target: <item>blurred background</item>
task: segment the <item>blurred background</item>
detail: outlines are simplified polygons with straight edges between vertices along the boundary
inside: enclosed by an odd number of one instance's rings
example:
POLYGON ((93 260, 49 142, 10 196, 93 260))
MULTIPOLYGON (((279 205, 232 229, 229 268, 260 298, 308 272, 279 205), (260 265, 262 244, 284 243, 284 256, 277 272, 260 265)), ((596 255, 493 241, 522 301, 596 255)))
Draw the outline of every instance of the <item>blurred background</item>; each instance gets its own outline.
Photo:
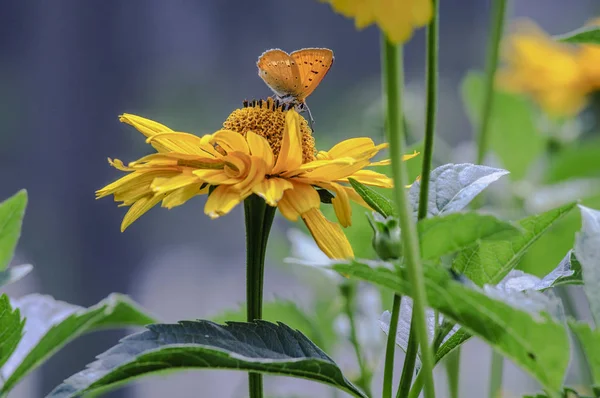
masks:
MULTIPOLYGON (((91 306, 112 292, 127 293, 164 321, 215 317, 225 309, 235 310, 244 299, 244 236, 242 207, 213 222, 203 215, 203 198, 171 210, 155 208, 121 234, 118 229, 126 209, 116 207, 111 199, 95 200, 93 192, 121 175, 105 162, 108 156, 130 161, 152 152, 141 134, 118 121, 118 114, 129 112, 156 120, 177 130, 200 135, 218 130, 228 114, 246 99, 265 98, 271 93, 257 75, 255 61, 263 51, 277 46, 289 52, 304 47, 330 47, 335 53, 335 65, 308 102, 315 118, 317 147, 325 149, 343 138, 371 135, 377 143, 384 139, 381 111, 379 32, 372 27, 358 33, 353 22, 333 13, 329 6, 315 1, 237 0, 203 1, 115 0, 93 1, 56 0, 51 2, 1 0, 0 5, 0 200, 26 187, 30 200, 15 264, 29 262, 36 267, 32 274, 8 290, 14 296, 36 291, 82 306, 91 306)), ((459 83, 469 69, 483 69, 489 16, 489 1, 462 0, 458 3, 441 2, 439 121, 436 163, 474 161, 473 133, 459 97, 459 83)), ((111 397, 244 397, 247 389, 244 373, 206 371, 144 378, 133 386, 105 395, 111 397)), ((127 333, 121 330, 82 337, 58 353, 16 390, 13 397, 41 397, 127 333)), ((290 250, 284 234, 291 225, 278 216, 269 251, 266 280, 266 299, 283 298, 308 306, 314 295, 315 281, 281 263, 290 250)), ((571 31, 600 13, 600 3, 594 0, 544 0, 513 2, 509 18, 530 17, 552 35, 571 31)), ((406 111, 413 142, 418 142, 423 120, 424 30, 419 30, 406 47, 406 111)), ((463 352, 462 394, 466 397, 485 396, 490 353, 482 342, 470 341, 463 352)), ((319 385, 285 378, 267 378, 267 389, 274 396, 288 396, 301 385, 303 396, 331 397, 333 392, 319 385)), ((535 390, 537 385, 512 365, 507 365, 504 377, 507 397, 535 390)), ((351 372, 356 363, 342 341, 332 356, 351 372)), ((372 322, 376 324, 382 305, 376 296, 372 322)))

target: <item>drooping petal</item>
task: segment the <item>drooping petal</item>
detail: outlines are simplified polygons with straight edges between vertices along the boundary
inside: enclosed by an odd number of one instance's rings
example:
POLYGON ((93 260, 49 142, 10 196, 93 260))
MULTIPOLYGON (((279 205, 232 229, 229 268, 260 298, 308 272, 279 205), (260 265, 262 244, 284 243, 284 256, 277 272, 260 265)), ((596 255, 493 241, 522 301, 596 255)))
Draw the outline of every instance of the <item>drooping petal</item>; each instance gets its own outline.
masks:
POLYGON ((121 227, 121 232, 122 232, 142 215, 149 210, 163 199, 165 195, 163 193, 158 195, 148 195, 141 198, 131 205, 122 222, 121 227))
MULTIPOLYGON (((128 192, 136 190, 141 187, 149 193, 151 192, 150 185, 155 178, 160 177, 170 177, 178 174, 177 172, 167 171, 168 172, 160 171, 136 171, 126 175, 102 188, 96 192, 96 198, 101 198, 113 194, 128 192)), ((116 196, 114 200, 118 200, 116 196)))
POLYGON ((348 194, 342 185, 335 183, 323 183, 317 184, 323 188, 333 192, 335 196, 331 201, 337 218, 343 227, 347 227, 351 225, 351 221, 352 211, 350 203, 348 194))
POLYGON ((285 191, 282 198, 278 203, 278 207, 283 215, 290 221, 296 221, 299 216, 314 208, 319 208, 320 204, 320 198, 318 193, 312 186, 305 184, 296 182, 293 180, 287 180, 293 183, 293 188, 285 191))
POLYGON ((192 134, 180 132, 171 132, 158 133, 148 138, 146 141, 154 146, 158 145, 169 149, 174 152, 179 153, 195 155, 206 157, 207 156, 215 157, 219 155, 209 143, 205 142, 202 138, 192 134))
POLYGON ((336 259, 346 259, 353 258, 354 254, 351 246, 341 228, 337 223, 334 223, 326 219, 319 209, 314 208, 302 214, 302 218, 319 247, 329 258, 336 259))
POLYGON ((241 134, 233 131, 227 130, 220 130, 212 135, 213 142, 217 144, 225 150, 228 154, 232 152, 240 152, 249 155, 250 153, 247 141, 241 134))
POLYGON ((285 191, 294 187, 291 182, 287 180, 280 178, 268 178, 270 179, 265 179, 260 183, 253 186, 252 191, 256 194, 264 199, 266 203, 272 206, 276 206, 282 197, 285 191))
POLYGON ((154 179, 151 185, 151 189, 156 193, 165 193, 187 186, 194 184, 201 184, 202 182, 197 176, 189 172, 185 173, 179 174, 173 177, 167 178, 163 177, 154 179))
POLYGON ((185 186, 172 191, 165 196, 162 202, 161 206, 168 209, 172 209, 174 207, 179 206, 183 204, 195 196, 208 193, 208 187, 201 190, 201 184, 194 184, 185 186))
POLYGON ((252 156, 250 166, 247 175, 239 182, 231 186, 234 189, 236 189, 244 193, 247 191, 251 191, 253 186, 260 183, 265 179, 266 169, 266 165, 262 159, 254 156, 252 156))
POLYGON ((302 137, 300 131, 300 117, 296 111, 293 109, 287 112, 285 122, 285 127, 282 139, 281 148, 274 167, 271 173, 275 175, 280 174, 286 171, 293 170, 299 167, 302 163, 302 157, 303 153, 302 146, 302 137))
POLYGON ((273 152, 267 140, 263 137, 250 131, 246 134, 246 138, 250 151, 251 155, 263 159, 265 163, 267 168, 267 172, 270 173, 274 165, 274 157, 273 152))
POLYGON ((212 185, 230 185, 239 182, 239 178, 231 177, 223 170, 215 170, 205 169, 203 170, 194 170, 192 173, 205 183, 212 185))
POLYGON ((210 194, 205 205, 204 213, 213 219, 217 218, 228 213, 238 204, 245 199, 245 198, 240 191, 233 189, 229 186, 225 185, 220 185, 210 194))

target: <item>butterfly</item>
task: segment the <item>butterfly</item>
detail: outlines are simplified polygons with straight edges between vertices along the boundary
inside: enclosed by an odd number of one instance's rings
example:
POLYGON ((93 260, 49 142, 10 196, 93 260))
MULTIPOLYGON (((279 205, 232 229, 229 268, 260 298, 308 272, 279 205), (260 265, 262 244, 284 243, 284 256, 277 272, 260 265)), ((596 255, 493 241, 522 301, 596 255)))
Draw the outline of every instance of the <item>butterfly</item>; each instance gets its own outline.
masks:
POLYGON ((258 74, 275 94, 276 99, 287 104, 293 104, 299 112, 306 110, 312 122, 314 122, 310 110, 306 104, 306 99, 320 83, 332 66, 334 59, 332 50, 324 48, 305 48, 289 54, 280 49, 272 49, 264 52, 257 60, 258 74))

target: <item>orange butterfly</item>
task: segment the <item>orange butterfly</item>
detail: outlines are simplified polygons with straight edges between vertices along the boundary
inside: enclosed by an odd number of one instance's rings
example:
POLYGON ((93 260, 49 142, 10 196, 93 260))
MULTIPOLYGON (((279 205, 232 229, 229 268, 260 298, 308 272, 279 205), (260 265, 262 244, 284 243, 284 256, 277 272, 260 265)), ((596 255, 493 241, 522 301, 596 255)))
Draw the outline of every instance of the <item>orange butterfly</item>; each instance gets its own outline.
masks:
POLYGON ((260 56, 257 63, 259 75, 274 93, 276 98, 282 102, 294 104, 299 111, 307 111, 311 120, 312 116, 305 100, 315 89, 323 79, 333 64, 334 58, 332 50, 324 48, 305 48, 289 54, 280 49, 272 49, 265 52, 260 56))

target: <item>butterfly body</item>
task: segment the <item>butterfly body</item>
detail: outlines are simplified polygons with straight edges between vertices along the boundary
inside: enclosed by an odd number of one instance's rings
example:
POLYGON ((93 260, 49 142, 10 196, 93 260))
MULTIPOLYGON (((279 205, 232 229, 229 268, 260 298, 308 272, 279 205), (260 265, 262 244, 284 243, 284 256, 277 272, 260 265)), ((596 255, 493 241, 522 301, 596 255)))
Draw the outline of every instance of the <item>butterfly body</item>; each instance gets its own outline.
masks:
POLYGON ((259 58, 257 63, 259 75, 274 93, 277 99, 282 102, 292 104, 300 111, 307 110, 310 116, 310 111, 306 105, 306 99, 321 82, 333 64, 334 58, 333 53, 330 49, 322 48, 305 48, 289 54, 281 49, 274 49, 264 52, 259 58))

